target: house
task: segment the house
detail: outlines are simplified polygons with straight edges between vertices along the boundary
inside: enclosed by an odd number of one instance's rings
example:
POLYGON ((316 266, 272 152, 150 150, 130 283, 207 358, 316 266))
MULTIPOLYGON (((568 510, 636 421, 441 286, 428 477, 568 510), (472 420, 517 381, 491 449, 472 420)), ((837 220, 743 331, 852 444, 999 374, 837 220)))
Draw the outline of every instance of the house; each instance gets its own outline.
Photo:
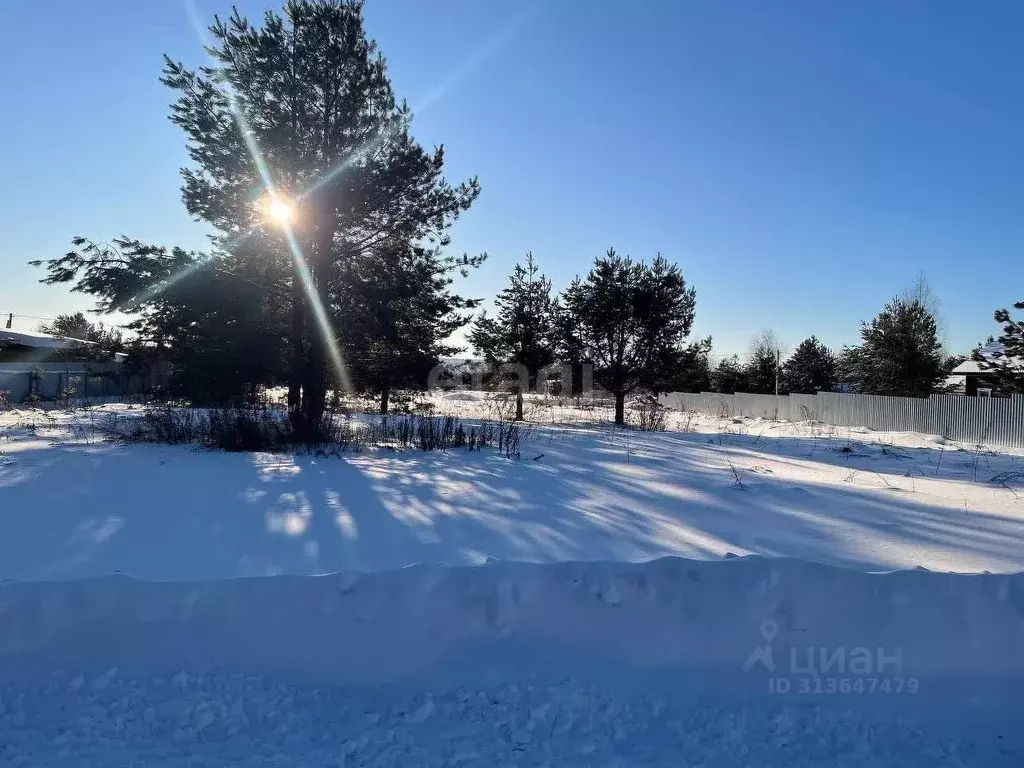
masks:
POLYGON ((14 331, 8 328, 0 328, 0 393, 4 393, 1 399, 14 404, 28 399, 43 400, 55 400, 70 397, 97 397, 118 394, 120 390, 119 379, 125 354, 99 355, 93 343, 39 332, 14 331))
POLYGON ((92 344, 93 343, 39 332, 16 331, 5 328, 0 330, 0 362, 45 362, 57 357, 67 357, 70 352, 73 357, 73 351, 92 344))
MULTIPOLYGON (((968 359, 953 369, 947 383, 954 393, 969 396, 989 397, 1001 395, 998 379, 992 373, 992 366, 984 361, 998 361, 1003 355, 1003 345, 998 342, 990 342, 979 350, 980 360, 968 359)), ((1024 365, 1018 360, 1004 360, 999 363, 1020 369, 1024 377, 1024 365)))

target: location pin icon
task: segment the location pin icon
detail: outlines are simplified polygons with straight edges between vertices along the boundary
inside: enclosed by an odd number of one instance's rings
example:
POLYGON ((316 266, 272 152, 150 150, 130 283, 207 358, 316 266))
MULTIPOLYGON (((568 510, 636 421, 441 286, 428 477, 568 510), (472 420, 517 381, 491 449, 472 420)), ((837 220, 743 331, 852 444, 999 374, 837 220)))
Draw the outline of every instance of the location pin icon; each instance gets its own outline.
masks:
POLYGON ((766 620, 761 624, 760 629, 762 635, 770 645, 778 634, 778 626, 773 620, 766 620))

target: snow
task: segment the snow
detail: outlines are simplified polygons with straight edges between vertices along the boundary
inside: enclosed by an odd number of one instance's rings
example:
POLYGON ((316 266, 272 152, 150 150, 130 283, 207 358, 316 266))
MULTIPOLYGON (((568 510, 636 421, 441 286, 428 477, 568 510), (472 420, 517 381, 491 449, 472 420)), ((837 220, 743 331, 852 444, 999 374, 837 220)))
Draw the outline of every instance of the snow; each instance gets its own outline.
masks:
POLYGON ((790 706, 771 712, 750 705, 726 708, 710 706, 666 707, 654 696, 616 697, 603 690, 571 683, 535 687, 506 683, 443 689, 419 696, 387 690, 355 699, 347 690, 271 685, 256 676, 191 676, 181 688, 159 679, 117 681, 110 693, 67 693, 59 683, 0 693, 18 700, 29 713, 17 728, 0 723, 0 757, 6 765, 140 766, 286 766, 479 766, 512 765, 587 766, 713 765, 719 768, 777 765, 798 766, 1011 766, 1015 757, 995 744, 974 742, 874 718, 853 718, 811 706, 790 706))
MULTIPOLYGON (((85 411, 0 413, 0 710, 0 764, 73 766, 382 765, 714 766, 1020 766, 1024 761, 1019 715, 1024 699, 1024 531, 1019 496, 1024 457, 922 435, 674 414, 664 434, 612 429, 604 409, 530 398, 520 460, 485 452, 366 451, 337 457, 203 452, 185 447, 112 444, 101 439, 96 424, 112 412, 128 418, 137 410, 111 405, 85 411)), ((428 397, 435 412, 489 418, 508 403, 465 392, 428 397)))
POLYGON ((1019 766, 1023 747, 1015 721, 1022 702, 1024 575, 971 576, 914 572, 872 575, 785 559, 743 558, 706 562, 670 558, 646 563, 490 563, 477 567, 418 566, 381 573, 162 583, 116 577, 68 582, 11 583, 0 587, 3 627, 0 663, 0 753, 6 764, 129 765, 159 759, 161 765, 686 765, 741 766, 782 765, 1019 766), (844 670, 846 680, 915 680, 916 689, 798 695, 805 670, 789 667, 790 648, 852 654, 858 647, 884 649, 886 664, 866 675, 844 670), (775 671, 745 663, 765 642, 766 621, 777 627, 770 640, 775 671), (791 680, 794 692, 770 694, 769 678, 791 680))
POLYGON ((8 342, 24 346, 36 348, 66 348, 78 345, 92 345, 92 342, 38 332, 15 331, 8 329, 0 329, 0 342, 8 342))
MULTIPOLYGON (((7 413, 7 439, 0 438, 0 577, 20 579, 74 578, 122 572, 149 579, 189 579, 282 574, 317 574, 345 568, 369 571, 399 568, 417 562, 476 564, 489 558, 542 562, 573 560, 640 561, 668 555, 717 560, 727 553, 793 557, 870 571, 923 567, 941 572, 1024 571, 1024 502, 1019 498, 1024 456, 938 442, 931 436, 850 430, 818 425, 689 418, 689 432, 646 433, 616 430, 595 421, 556 424, 541 417, 526 429, 521 460, 509 460, 494 452, 365 451, 340 457, 210 453, 179 446, 117 445, 97 440, 92 425, 101 413, 7 413)), ((686 415, 677 415, 675 427, 686 427, 686 415)))

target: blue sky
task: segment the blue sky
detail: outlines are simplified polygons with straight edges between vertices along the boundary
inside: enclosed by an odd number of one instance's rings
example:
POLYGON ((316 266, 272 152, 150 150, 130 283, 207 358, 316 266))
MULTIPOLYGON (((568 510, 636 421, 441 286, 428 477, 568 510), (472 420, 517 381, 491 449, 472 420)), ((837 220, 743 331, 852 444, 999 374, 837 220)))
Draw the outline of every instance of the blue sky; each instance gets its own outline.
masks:
MULTIPOLYGON (((743 352, 754 334, 770 326, 790 348, 812 332, 833 346, 856 341, 858 326, 924 269, 940 299, 950 348, 962 351, 996 330, 991 311, 1024 298, 1024 45, 1024 5, 1013 1, 848 2, 724 0, 487 2, 472 0, 369 0, 368 29, 387 57, 397 93, 418 108, 413 131, 424 144, 445 143, 451 179, 478 174, 484 193, 455 230, 453 248, 492 256, 466 284, 466 293, 489 297, 502 287, 514 262, 530 248, 559 289, 609 246, 641 258, 660 252, 679 264, 698 292, 696 333, 714 335, 717 353, 743 352)), ((0 5, 3 183, 0 187, 0 311, 45 316, 90 306, 88 299, 40 284, 26 260, 61 254, 75 233, 103 240, 123 233, 167 245, 204 246, 204 228, 190 220, 180 205, 178 167, 187 162, 182 135, 166 118, 170 94, 157 81, 164 51, 188 63, 202 63, 200 44, 183 0, 6 0, 0 5)), ((203 22, 231 5, 217 0, 194 0, 203 22)), ((269 3, 243 0, 239 8, 255 16, 269 3)))

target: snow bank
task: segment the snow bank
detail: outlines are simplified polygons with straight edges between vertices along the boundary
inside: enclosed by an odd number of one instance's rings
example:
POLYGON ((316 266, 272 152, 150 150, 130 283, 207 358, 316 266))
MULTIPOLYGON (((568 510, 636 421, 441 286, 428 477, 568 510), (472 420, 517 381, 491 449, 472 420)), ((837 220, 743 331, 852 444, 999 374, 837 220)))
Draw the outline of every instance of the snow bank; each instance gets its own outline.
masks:
POLYGON ((70 582, 7 583, 0 588, 0 660, 44 659, 52 665, 106 664, 150 670, 179 666, 284 671, 339 682, 379 682, 413 675, 500 643, 506 652, 534 648, 559 649, 647 669, 719 669, 739 673, 753 652, 767 642, 784 664, 791 648, 841 649, 848 657, 854 648, 881 649, 899 656, 901 677, 964 674, 1009 676, 1024 673, 1024 574, 968 576, 920 571, 868 574, 789 559, 746 557, 717 562, 668 558, 641 564, 607 563, 536 564, 496 562, 477 567, 418 566, 374 574, 340 573, 317 577, 277 577, 198 582, 146 582, 122 576, 70 582))
POLYGON ((342 765, 736 766, 1019 766, 1024 748, 1016 722, 1023 702, 1024 574, 968 576, 920 571, 868 574, 791 560, 750 557, 714 562, 668 558, 643 564, 490 562, 478 567, 413 566, 399 571, 193 582, 146 582, 122 576, 67 582, 8 583, 0 586, 0 763, 15 765, 342 765), (854 668, 853 660, 867 653, 874 669, 854 668), (823 694, 832 678, 844 678, 831 695, 823 694))

